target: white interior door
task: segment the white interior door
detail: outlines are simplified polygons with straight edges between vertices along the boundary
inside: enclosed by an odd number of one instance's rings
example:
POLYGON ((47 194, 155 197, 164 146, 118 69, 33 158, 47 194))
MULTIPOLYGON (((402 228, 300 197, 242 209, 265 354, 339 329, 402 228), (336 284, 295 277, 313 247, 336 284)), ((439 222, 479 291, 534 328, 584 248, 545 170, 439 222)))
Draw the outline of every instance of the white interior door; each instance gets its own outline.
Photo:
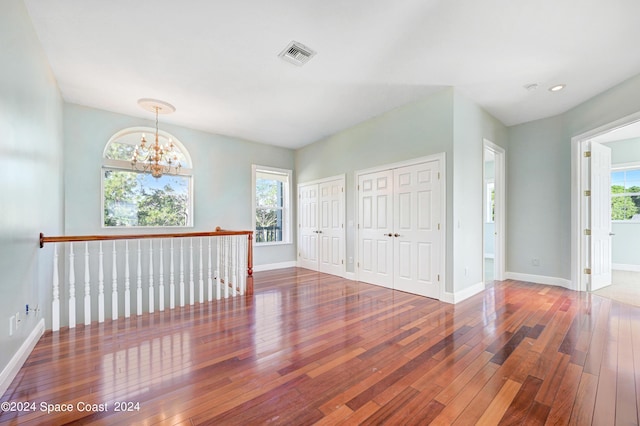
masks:
POLYGON ((611 284, 611 180, 611 149, 599 143, 591 142, 591 159, 590 182, 591 193, 590 224, 591 235, 590 240, 591 288, 594 291, 611 284))
POLYGON ((344 268, 343 264, 344 256, 343 250, 344 220, 344 205, 343 201, 344 182, 343 179, 321 183, 319 185, 319 221, 318 225, 319 247, 319 260, 318 271, 341 276, 344 268))
POLYGON ((299 244, 298 249, 299 254, 298 258, 300 267, 317 270, 318 266, 318 219, 317 215, 318 209, 318 184, 303 186, 298 187, 299 198, 298 209, 299 224, 298 235, 299 244))
POLYGON ((399 290, 434 298, 439 298, 440 290, 438 273, 440 237, 439 224, 440 206, 439 181, 439 160, 395 169, 393 178, 394 186, 394 229, 393 233, 394 249, 394 288, 399 290))
POLYGON ((393 288, 393 213, 392 209, 393 195, 393 170, 387 170, 358 176, 359 220, 359 279, 366 282, 386 287, 393 288))

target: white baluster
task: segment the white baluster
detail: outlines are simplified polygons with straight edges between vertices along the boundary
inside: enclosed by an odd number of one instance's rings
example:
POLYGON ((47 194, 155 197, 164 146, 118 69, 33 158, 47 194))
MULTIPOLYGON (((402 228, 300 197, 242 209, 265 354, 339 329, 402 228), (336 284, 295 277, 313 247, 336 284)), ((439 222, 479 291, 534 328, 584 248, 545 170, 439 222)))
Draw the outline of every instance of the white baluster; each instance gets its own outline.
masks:
POLYGON ((222 237, 217 237, 216 240, 217 249, 216 252, 216 267, 215 271, 216 293, 216 298, 217 300, 221 299, 221 269, 220 269, 222 249, 222 237))
POLYGON ((193 238, 190 238, 190 262, 189 264, 190 272, 189 289, 190 293, 189 295, 190 305, 194 305, 195 301, 195 290, 194 281, 193 258, 193 238))
POLYGON ((163 241, 161 238, 160 243, 160 248, 159 271, 159 311, 164 311, 165 307, 164 296, 165 298, 164 289, 164 276, 163 269, 164 271, 163 260, 164 255, 163 252, 163 241))
POLYGON ((60 309, 59 290, 59 286, 58 249, 58 245, 54 244, 53 274, 52 281, 52 331, 58 331, 60 328, 60 309))
POLYGON ((199 303, 203 303, 204 301, 204 290, 203 269, 203 245, 202 247, 203 238, 200 238, 199 255, 199 303))
POLYGON ((184 267, 183 244, 183 240, 181 237, 180 248, 180 284, 179 282, 180 290, 180 306, 183 307, 185 303, 185 298, 184 275, 184 267))
POLYGON ((125 290, 124 294, 125 312, 125 318, 129 318, 131 313, 131 304, 130 281, 130 263, 129 256, 130 258, 129 245, 128 239, 125 243, 125 290))
POLYGON ((208 272, 207 276, 208 280, 208 301, 211 302, 213 298, 213 293, 212 295, 213 290, 212 279, 212 254, 211 237, 208 237, 208 272))
POLYGON ((105 313, 104 308, 105 301, 104 300, 104 269, 103 262, 104 258, 103 249, 103 244, 101 240, 99 243, 99 261, 98 284, 98 322, 100 323, 104 322, 105 313))
POLYGON ((76 290, 75 285, 75 257, 73 249, 73 243, 70 243, 69 263, 70 267, 69 274, 69 328, 75 328, 76 324, 76 301, 75 294, 76 290))
POLYGON ((142 277, 141 256, 141 242, 138 238, 137 262, 137 315, 142 315, 142 277))
POLYGON ((116 242, 114 239, 113 243, 112 256, 112 316, 112 320, 118 319, 118 293, 117 270, 117 259, 116 242))
POLYGON ((89 258, 88 241, 85 244, 85 283, 84 290, 85 294, 84 299, 84 312, 85 318, 84 325, 90 325, 91 321, 91 296, 90 279, 89 262, 89 258))
POLYGON ((174 249, 173 238, 170 241, 170 309, 175 309, 175 292, 174 261, 174 249))
POLYGON ((227 298, 229 297, 229 282, 230 284, 229 277, 229 256, 230 252, 229 241, 229 235, 224 237, 224 255, 223 259, 224 265, 224 297, 227 298))
POLYGON ((231 236, 232 261, 231 270, 232 275, 231 282, 233 294, 232 295, 236 296, 238 288, 237 277, 238 260, 237 253, 237 236, 231 236))
POLYGON ((153 241, 154 240, 150 239, 149 252, 149 284, 148 293, 149 299, 148 310, 149 314, 154 312, 155 300, 154 284, 153 257, 153 241))

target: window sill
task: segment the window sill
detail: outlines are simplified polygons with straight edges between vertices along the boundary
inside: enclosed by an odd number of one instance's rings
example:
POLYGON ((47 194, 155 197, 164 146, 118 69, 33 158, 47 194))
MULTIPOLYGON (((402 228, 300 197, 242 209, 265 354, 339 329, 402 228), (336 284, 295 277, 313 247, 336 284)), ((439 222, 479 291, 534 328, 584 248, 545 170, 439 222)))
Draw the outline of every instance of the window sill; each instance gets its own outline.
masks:
POLYGON ((260 243, 254 243, 254 247, 268 247, 275 246, 292 245, 292 242, 262 242, 260 243))

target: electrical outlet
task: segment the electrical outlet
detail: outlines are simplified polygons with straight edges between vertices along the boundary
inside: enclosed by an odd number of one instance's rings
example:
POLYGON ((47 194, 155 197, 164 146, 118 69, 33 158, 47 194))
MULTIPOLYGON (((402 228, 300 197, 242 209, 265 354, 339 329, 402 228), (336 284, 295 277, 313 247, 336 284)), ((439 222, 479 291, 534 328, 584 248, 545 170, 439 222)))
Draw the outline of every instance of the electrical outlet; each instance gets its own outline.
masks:
POLYGON ((533 266, 538 266, 540 265, 540 261, 539 258, 533 258, 531 262, 533 266))

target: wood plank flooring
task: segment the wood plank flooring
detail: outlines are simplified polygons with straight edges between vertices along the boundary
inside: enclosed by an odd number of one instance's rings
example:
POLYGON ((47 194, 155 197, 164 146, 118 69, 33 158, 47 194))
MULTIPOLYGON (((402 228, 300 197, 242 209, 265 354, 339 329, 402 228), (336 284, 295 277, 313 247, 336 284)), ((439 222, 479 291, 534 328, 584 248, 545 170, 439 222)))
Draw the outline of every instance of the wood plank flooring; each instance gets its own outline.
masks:
POLYGON ((0 424, 81 424, 114 425, 145 424, 178 425, 202 424, 219 425, 377 425, 517 425, 552 424, 637 425, 640 402, 640 309, 604 298, 548 286, 512 281, 499 282, 479 295, 455 305, 301 269, 294 268, 255 274, 255 298, 232 299, 97 325, 45 334, 2 399, 23 411, 0 412, 0 424))

